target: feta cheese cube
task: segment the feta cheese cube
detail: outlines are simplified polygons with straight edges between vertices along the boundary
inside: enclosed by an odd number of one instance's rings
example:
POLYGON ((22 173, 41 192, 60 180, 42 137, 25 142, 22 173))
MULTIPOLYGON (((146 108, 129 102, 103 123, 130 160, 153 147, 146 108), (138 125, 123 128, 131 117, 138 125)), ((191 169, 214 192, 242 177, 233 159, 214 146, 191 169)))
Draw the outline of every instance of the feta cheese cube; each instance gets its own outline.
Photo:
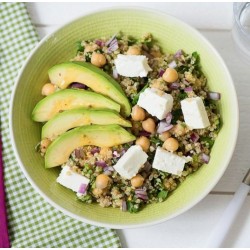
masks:
POLYGON ((173 98, 171 95, 164 92, 160 90, 153 88, 146 88, 145 91, 140 94, 139 99, 137 104, 144 109, 153 116, 155 116, 160 120, 166 118, 167 113, 171 112, 173 105, 173 98))
POLYGON ((128 55, 118 54, 117 58, 114 61, 118 74, 128 77, 146 77, 148 73, 148 72, 152 70, 149 66, 147 57, 143 55, 128 55))
POLYGON ((192 129, 200 129, 208 127, 210 124, 206 110, 202 100, 200 97, 194 97, 192 98, 187 98, 181 101, 181 107, 184 117, 185 123, 192 129))
POLYGON ((82 175, 79 174, 71 170, 71 169, 69 166, 65 165, 62 169, 60 174, 58 178, 57 177, 57 182, 65 187, 70 189, 75 192, 80 193, 81 193, 82 185, 88 185, 90 180, 82 175))
POLYGON ((173 153, 171 153, 167 151, 160 147, 157 147, 157 148, 153 162, 152 167, 159 170, 172 174, 180 176, 184 168, 185 164, 185 163, 189 161, 186 157, 181 157, 173 153))
POLYGON ((127 151, 118 161, 114 166, 114 168, 122 177, 126 179, 130 179, 136 175, 139 171, 140 169, 147 160, 148 156, 142 149, 141 146, 137 145, 133 145, 135 146, 131 146, 127 151))

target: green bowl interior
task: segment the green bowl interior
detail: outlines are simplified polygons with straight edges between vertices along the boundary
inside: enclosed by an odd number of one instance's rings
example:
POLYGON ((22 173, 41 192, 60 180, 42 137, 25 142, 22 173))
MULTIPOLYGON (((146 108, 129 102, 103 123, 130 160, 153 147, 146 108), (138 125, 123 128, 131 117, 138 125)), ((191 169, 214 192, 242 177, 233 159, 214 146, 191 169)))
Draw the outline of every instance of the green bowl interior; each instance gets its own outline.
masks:
POLYGON ((134 9, 110 10, 83 17, 65 26, 43 41, 29 59, 20 76, 17 83, 13 100, 11 118, 14 142, 19 160, 29 179, 47 199, 60 209, 73 217, 98 225, 103 225, 116 228, 135 226, 163 221, 177 215, 191 207, 204 197, 215 185, 225 170, 232 154, 237 136, 238 122, 238 107, 234 87, 230 76, 220 57, 207 41, 196 31, 173 17, 151 11, 142 11, 134 9), (34 147, 40 139, 41 125, 31 120, 31 112, 35 105, 42 97, 40 93, 42 85, 48 81, 47 71, 52 65, 69 60, 76 54, 76 41, 106 36, 110 36, 119 31, 138 37, 148 32, 152 33, 162 47, 164 51, 172 53, 181 48, 189 53, 196 51, 200 54, 203 71, 207 77, 210 89, 221 93, 222 97, 219 106, 223 122, 223 126, 215 143, 211 155, 211 160, 209 164, 204 166, 196 173, 187 178, 167 200, 160 204, 149 205, 138 214, 122 213, 119 209, 109 208, 104 209, 94 204, 89 205, 76 201, 74 193, 59 185, 55 181, 61 169, 45 169, 43 159, 34 151, 34 147), (229 143, 225 143, 227 138, 231 138, 229 143))

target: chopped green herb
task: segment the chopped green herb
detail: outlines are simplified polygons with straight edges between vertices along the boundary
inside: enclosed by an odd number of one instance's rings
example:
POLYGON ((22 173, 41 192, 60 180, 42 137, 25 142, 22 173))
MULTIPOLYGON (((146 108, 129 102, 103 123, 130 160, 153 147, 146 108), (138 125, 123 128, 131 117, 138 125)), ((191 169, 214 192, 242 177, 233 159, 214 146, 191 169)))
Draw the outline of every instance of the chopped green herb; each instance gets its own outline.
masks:
POLYGON ((182 66, 179 66, 177 70, 178 70, 178 72, 182 73, 182 74, 188 71, 189 71, 189 67, 184 65, 180 65, 182 66))
POLYGON ((179 91, 181 92, 177 95, 177 99, 180 101, 188 97, 187 93, 183 91, 179 91))
POLYGON ((172 124, 176 124, 178 120, 179 120, 182 115, 182 110, 181 109, 177 109, 172 111, 172 115, 173 117, 171 122, 172 124))
POLYGON ((77 52, 83 52, 84 51, 84 47, 81 45, 81 41, 78 41, 77 44, 77 52))
POLYGON ((222 126, 222 121, 219 117, 218 119, 218 122, 216 130, 216 132, 219 132, 222 126))
POLYGON ((77 200, 78 199, 83 202, 88 203, 92 203, 93 201, 92 196, 88 194, 81 196, 77 196, 77 200))
POLYGON ((197 52, 193 52, 192 54, 192 58, 191 63, 193 62, 193 64, 198 64, 200 60, 199 54, 197 52))
POLYGON ((207 143, 209 147, 209 149, 211 149, 214 143, 214 140, 208 137, 202 137, 199 139, 203 142, 207 143))
POLYGON ((154 41, 151 35, 149 34, 146 35, 146 36, 142 38, 140 42, 143 44, 145 44, 148 48, 152 47, 152 45, 154 41))
POLYGON ((164 143, 156 136, 150 138, 150 142, 156 144, 157 146, 161 145, 160 146, 164 143))
POLYGON ((148 88, 149 84, 148 83, 133 97, 132 101, 132 105, 136 105, 139 99, 139 95, 143 92, 144 92, 145 89, 148 88))
POLYGON ((131 213, 137 213, 139 210, 139 205, 137 204, 132 203, 134 202, 128 201, 127 202, 127 210, 131 213))
POLYGON ((137 40, 138 39, 133 38, 135 37, 129 36, 128 39, 128 45, 130 46, 136 44, 137 40))
POLYGON ((85 61, 88 62, 92 61, 91 60, 91 55, 93 54, 89 52, 87 53, 86 53, 85 57, 85 61))
POLYGON ((106 64, 104 67, 104 71, 110 73, 112 68, 109 64, 106 64))
POLYGON ((192 156, 193 162, 197 162, 195 163, 199 162, 199 155, 195 154, 197 155, 194 155, 192 156))
POLYGON ((169 191, 163 190, 159 192, 157 196, 159 200, 163 201, 167 198, 168 192, 169 191))

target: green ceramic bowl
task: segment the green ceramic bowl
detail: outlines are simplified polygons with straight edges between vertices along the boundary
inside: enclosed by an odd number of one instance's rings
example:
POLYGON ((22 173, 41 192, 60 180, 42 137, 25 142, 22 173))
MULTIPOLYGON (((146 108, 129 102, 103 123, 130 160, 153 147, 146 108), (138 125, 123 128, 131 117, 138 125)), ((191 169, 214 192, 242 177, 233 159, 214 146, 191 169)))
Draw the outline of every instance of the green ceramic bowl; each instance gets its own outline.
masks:
POLYGON ((88 15, 67 24, 41 41, 26 62, 20 73, 15 86, 11 105, 10 124, 13 146, 20 165, 27 178, 33 186, 44 198, 48 202, 62 212, 78 220, 96 225, 114 228, 129 228, 150 225, 165 221, 178 215, 191 208, 207 195, 223 175, 233 153, 237 137, 238 127, 238 104, 234 86, 228 70, 220 56, 210 43, 197 31, 174 17, 155 11, 130 8, 108 10, 88 15), (212 150, 210 163, 201 167, 199 171, 193 174, 173 192, 164 203, 149 205, 139 213, 135 214, 125 213, 113 208, 102 208, 98 205, 94 204, 89 205, 76 201, 74 193, 56 183, 56 179, 59 173, 60 168, 44 169, 44 161, 39 154, 35 152, 34 147, 40 139, 41 125, 31 120, 31 112, 35 105, 41 98, 41 88, 48 80, 47 72, 49 68, 58 63, 66 61, 73 57, 76 52, 76 41, 96 38, 104 36, 110 36, 119 31, 138 37, 150 31, 165 51, 172 53, 181 48, 189 53, 196 51, 200 54, 203 71, 207 77, 210 90, 222 93, 222 98, 218 105, 222 116, 223 126, 212 150))

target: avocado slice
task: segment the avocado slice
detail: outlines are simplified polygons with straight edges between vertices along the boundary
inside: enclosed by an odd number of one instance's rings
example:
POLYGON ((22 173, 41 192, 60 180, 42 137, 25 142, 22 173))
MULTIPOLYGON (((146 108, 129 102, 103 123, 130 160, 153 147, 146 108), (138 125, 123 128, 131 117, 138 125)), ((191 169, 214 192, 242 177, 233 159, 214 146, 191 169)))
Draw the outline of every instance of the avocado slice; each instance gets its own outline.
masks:
POLYGON ((131 122, 126 120, 118 113, 114 111, 110 110, 99 110, 79 108, 65 111, 56 115, 45 124, 42 128, 42 138, 47 138, 53 140, 58 136, 70 129, 81 126, 95 124, 102 125, 117 124, 126 127, 132 127, 131 122))
POLYGON ((81 107, 88 108, 97 108, 110 109, 119 112, 120 110, 120 105, 116 103, 112 100, 104 96, 91 91, 76 89, 64 89, 66 90, 61 90, 54 93, 46 97, 37 103, 32 113, 32 120, 39 122, 44 122, 49 120, 55 116, 58 113, 62 111, 81 107))
POLYGON ((45 167, 50 168, 58 166, 63 164, 67 162, 71 153, 77 148, 83 146, 88 145, 92 145, 102 147, 111 147, 116 145, 120 145, 125 143, 133 141, 136 139, 134 135, 131 134, 119 125, 89 125, 76 128, 64 133, 54 140, 49 146, 46 152, 45 157, 45 167))
POLYGON ((90 63, 82 62, 67 62, 60 64, 56 65, 49 69, 48 73, 51 82, 57 85, 59 88, 64 89, 68 87, 72 82, 76 82, 84 84, 90 88, 94 91, 102 94, 110 98, 121 105, 121 113, 126 117, 130 115, 131 111, 131 106, 128 99, 123 91, 121 87, 112 77, 107 74, 102 70, 95 66, 90 63))

